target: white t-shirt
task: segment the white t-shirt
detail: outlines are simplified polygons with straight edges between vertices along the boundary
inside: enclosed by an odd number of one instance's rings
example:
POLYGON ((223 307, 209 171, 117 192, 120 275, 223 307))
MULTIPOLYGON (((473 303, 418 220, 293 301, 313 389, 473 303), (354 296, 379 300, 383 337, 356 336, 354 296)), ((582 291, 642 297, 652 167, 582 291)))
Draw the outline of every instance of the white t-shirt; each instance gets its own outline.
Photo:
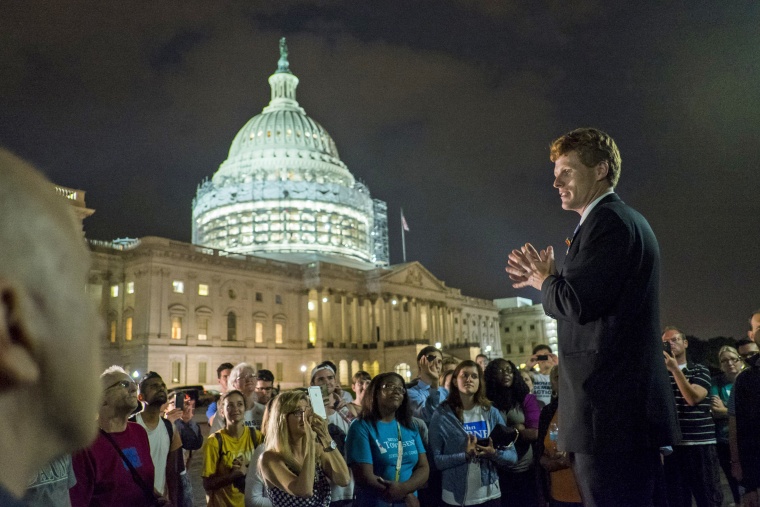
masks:
MULTIPOLYGON (((474 461, 467 464, 467 479, 466 495, 462 505, 476 505, 501 497, 499 482, 484 486, 481 477, 481 466, 479 462, 474 461)), ((489 438, 491 430, 483 410, 482 406, 476 406, 472 409, 463 411, 463 425, 465 432, 469 435, 474 435, 479 439, 489 438)), ((453 492, 446 489, 446 485, 443 486, 442 497, 443 502, 452 505, 458 505, 453 492)))
MULTIPOLYGON (((349 500, 353 498, 354 488, 354 479, 352 473, 349 468, 350 476, 350 483, 345 487, 340 486, 330 481, 331 491, 331 502, 345 500, 349 500)), ((343 408, 340 413, 336 411, 332 414, 327 416, 327 420, 328 424, 333 424, 342 430, 347 435, 350 424, 350 415, 347 410, 348 409, 343 408)), ((337 449, 331 452, 339 452, 337 449)))
POLYGON ((547 406, 551 402, 552 392, 550 377, 548 374, 534 373, 533 375, 534 393, 537 399, 547 406))
POLYGON ((155 472, 154 485, 155 489, 162 494, 165 493, 166 467, 170 444, 169 435, 164 422, 160 418, 156 427, 152 430, 147 427, 142 418, 140 413, 136 415, 135 421, 139 424, 146 430, 148 437, 150 448, 150 453, 153 463, 155 472))

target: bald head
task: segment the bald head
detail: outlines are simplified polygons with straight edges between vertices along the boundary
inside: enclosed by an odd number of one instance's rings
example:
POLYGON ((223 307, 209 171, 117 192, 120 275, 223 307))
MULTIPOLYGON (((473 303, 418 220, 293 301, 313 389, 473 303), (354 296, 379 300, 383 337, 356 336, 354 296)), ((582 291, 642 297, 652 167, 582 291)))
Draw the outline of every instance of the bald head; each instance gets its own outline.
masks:
POLYGON ((101 389, 98 377, 100 362, 98 335, 103 328, 85 291, 90 257, 71 205, 61 196, 56 194, 54 185, 28 164, 8 151, 0 148, 0 380, 0 405, 5 406, 34 406, 39 412, 25 420, 23 429, 13 419, 19 417, 16 411, 0 411, 0 425, 6 429, 6 436, 13 439, 15 448, 5 449, 0 441, 0 454, 27 455, 39 466, 56 455, 87 445, 97 432, 95 415, 100 404, 101 389), (14 427, 17 432, 30 431, 30 435, 13 435, 14 427))

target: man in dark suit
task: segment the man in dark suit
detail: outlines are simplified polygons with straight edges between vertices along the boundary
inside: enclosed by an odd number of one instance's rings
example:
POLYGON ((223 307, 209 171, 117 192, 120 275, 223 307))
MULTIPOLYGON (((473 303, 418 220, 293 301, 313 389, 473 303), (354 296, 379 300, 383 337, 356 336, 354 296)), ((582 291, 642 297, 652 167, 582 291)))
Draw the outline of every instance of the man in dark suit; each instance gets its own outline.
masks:
POLYGON ((676 414, 668 376, 662 360, 662 346, 659 335, 659 250, 656 238, 645 218, 624 203, 614 192, 620 173, 621 160, 617 146, 610 136, 596 129, 584 128, 575 130, 557 139, 551 146, 551 159, 554 163, 554 187, 558 189, 563 209, 577 212, 582 217, 572 239, 567 239, 568 249, 563 269, 556 271, 552 246, 538 252, 530 243, 510 253, 507 270, 515 288, 531 286, 541 291, 542 303, 547 314, 558 320, 558 336, 561 388, 559 449, 572 453, 575 473, 586 506, 651 506, 656 477, 661 477, 659 447, 673 444, 678 434, 676 414))

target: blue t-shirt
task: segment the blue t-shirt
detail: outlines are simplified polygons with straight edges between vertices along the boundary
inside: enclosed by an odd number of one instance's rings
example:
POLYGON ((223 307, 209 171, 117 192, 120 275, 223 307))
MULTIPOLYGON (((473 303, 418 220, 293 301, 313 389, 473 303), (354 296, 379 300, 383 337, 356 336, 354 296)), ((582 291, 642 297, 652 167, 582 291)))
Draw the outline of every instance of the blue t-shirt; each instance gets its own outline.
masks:
MULTIPOLYGON (((399 425, 401 432, 401 442, 403 446, 402 461, 399 478, 399 482, 404 482, 410 479, 420 454, 424 454, 425 450, 418 431, 406 428, 395 421, 387 423, 380 421, 372 423, 360 419, 354 421, 349 428, 346 441, 347 464, 359 463, 372 464, 374 473, 378 476, 390 481, 394 481, 398 456, 398 431, 399 425)), ((357 483, 356 488, 356 500, 355 505, 359 507, 380 507, 388 504, 378 499, 376 491, 363 488, 357 483)))

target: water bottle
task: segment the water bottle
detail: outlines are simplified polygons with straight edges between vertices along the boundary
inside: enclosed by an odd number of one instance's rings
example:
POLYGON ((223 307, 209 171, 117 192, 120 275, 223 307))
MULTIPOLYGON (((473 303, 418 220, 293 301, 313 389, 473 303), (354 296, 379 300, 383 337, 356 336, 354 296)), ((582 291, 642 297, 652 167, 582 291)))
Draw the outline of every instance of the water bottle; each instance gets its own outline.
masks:
POLYGON ((559 429, 557 423, 551 423, 549 429, 549 437, 553 445, 554 450, 556 453, 557 449, 557 444, 559 429))

